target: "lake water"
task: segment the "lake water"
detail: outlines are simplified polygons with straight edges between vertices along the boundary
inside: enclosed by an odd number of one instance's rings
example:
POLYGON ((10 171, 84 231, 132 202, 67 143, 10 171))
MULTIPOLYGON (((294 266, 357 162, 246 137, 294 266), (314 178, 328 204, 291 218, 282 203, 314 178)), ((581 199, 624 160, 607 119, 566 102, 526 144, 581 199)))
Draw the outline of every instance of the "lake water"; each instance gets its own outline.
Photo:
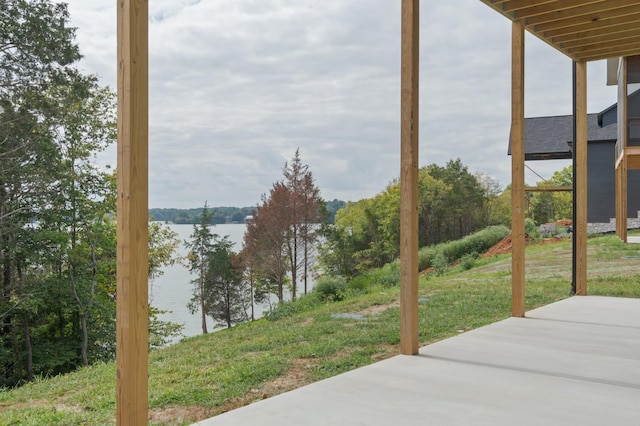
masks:
MULTIPOLYGON (((201 317, 199 312, 194 315, 190 314, 187 305, 192 296, 192 286, 191 282, 196 276, 190 274, 186 266, 179 264, 164 268, 164 274, 149 283, 149 295, 151 304, 159 309, 172 311, 169 313, 161 315, 160 319, 185 325, 182 334, 187 337, 202 334, 201 317)), ((229 240, 234 243, 234 251, 238 252, 242 247, 243 236, 246 228, 245 224, 224 224, 211 226, 211 231, 221 236, 229 235, 229 240)), ((178 234, 181 241, 177 251, 183 256, 187 254, 187 250, 184 245, 184 241, 188 241, 193 231, 193 224, 171 224, 166 226, 178 234)), ((207 318, 209 332, 214 329, 212 318, 207 318)), ((255 314, 261 314, 263 308, 258 308, 255 314)))

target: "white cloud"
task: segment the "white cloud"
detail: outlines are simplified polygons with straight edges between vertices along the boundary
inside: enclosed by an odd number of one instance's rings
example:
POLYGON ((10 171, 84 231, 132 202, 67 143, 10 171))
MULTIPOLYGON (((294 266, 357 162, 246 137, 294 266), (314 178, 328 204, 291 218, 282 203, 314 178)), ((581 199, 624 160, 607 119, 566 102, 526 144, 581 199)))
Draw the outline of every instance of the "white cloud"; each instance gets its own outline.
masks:
MULTIPOLYGON (((150 3, 150 207, 195 207, 208 200, 210 205, 254 205, 280 176, 283 165, 299 146, 302 158, 310 167, 325 198, 355 200, 376 194, 399 174, 400 2, 356 0, 156 0, 150 3)), ((482 172, 498 179, 503 186, 510 182, 510 158, 506 154, 510 120, 510 22, 477 0, 421 1, 421 111, 420 148, 421 164, 439 163, 460 157, 472 172, 482 172)), ((528 116, 566 114, 571 112, 571 61, 534 37, 527 37, 526 76, 526 112, 528 116)), ((116 51, 116 7, 112 0, 70 0, 70 12, 83 56, 82 69, 99 75, 104 83, 115 87, 116 51)), ((604 63, 589 64, 589 110, 597 112, 615 101, 615 89, 605 87, 604 63)), ((549 162, 531 165, 546 177, 565 165, 549 162)), ((115 164, 114 150, 110 150, 108 162, 115 164)))

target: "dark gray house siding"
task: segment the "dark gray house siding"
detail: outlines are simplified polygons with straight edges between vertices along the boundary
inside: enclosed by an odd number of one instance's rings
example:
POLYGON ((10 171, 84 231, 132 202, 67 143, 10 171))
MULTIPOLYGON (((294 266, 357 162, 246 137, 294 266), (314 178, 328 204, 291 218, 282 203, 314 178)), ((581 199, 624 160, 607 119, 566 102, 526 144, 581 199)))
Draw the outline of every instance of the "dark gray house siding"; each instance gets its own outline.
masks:
MULTIPOLYGON (((615 141, 589 141, 588 148, 587 164, 588 170, 588 191, 587 195, 588 215, 588 223, 608 223, 615 215, 615 141)), ((638 190, 640 186, 640 170, 630 170, 628 174, 628 212, 627 217, 636 218, 640 209, 640 194, 638 190)))
MULTIPOLYGON (((598 124, 602 127, 606 127, 612 124, 617 124, 617 103, 616 103, 597 114, 598 118, 598 124)), ((628 100, 628 115, 631 117, 640 117, 640 90, 637 90, 629 95, 628 100)))
MULTIPOLYGON (((590 224, 608 223, 615 218, 615 145, 617 138, 617 106, 615 104, 598 114, 588 114, 587 120, 588 142, 587 166, 588 170, 587 219, 590 224)), ((571 149, 573 134, 573 118, 570 114, 563 116, 525 118, 525 160, 572 159, 571 149)), ((628 218, 637 218, 640 207, 640 170, 630 170, 628 174, 628 218)), ((640 117, 640 90, 630 95, 630 109, 640 117)), ((511 142, 507 153, 511 155, 511 142)))

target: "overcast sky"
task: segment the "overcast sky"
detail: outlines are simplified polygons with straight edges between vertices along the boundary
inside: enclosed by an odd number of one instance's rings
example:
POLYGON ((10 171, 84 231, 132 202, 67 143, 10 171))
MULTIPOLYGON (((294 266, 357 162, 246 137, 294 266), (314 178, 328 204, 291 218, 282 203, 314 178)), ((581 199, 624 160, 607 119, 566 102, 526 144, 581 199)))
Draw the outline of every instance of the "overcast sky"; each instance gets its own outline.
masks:
MULTIPOLYGON (((253 206, 281 175, 283 166, 299 147, 303 162, 309 165, 324 199, 357 200, 375 195, 399 174, 400 0, 153 0, 149 2, 150 96, 150 188, 149 207, 201 207, 206 199, 213 206, 253 206)), ((443 164, 459 157, 472 173, 480 172, 498 180, 503 187, 510 183, 510 157, 506 156, 510 122, 511 22, 477 0, 421 1, 420 164, 443 164)), ((527 33, 526 44, 525 113, 527 117, 571 114, 571 60, 527 33)), ((68 0, 72 26, 77 27, 77 41, 84 56, 80 66, 85 72, 98 75, 103 84, 116 88, 116 2, 112 0, 68 0)), ((605 85, 606 63, 601 61, 588 64, 588 112, 598 112, 616 102, 616 89, 605 85)), ((559 161, 526 163, 546 179, 569 163, 559 161)), ((115 147, 100 159, 115 166, 115 147)), ((539 179, 527 170, 526 181, 531 185, 539 179)))

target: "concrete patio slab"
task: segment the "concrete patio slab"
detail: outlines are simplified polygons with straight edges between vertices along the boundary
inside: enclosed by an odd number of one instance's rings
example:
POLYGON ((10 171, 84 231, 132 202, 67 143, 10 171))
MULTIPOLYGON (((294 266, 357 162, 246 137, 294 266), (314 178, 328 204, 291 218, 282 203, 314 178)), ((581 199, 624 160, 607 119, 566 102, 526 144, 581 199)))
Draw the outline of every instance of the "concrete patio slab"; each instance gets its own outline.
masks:
POLYGON ((391 425, 418 424, 441 425, 640 425, 640 299, 577 296, 528 312, 526 318, 510 318, 422 348, 418 356, 398 356, 276 396, 198 423, 203 426, 228 425, 391 425))
POLYGON ((633 236, 628 236, 627 239, 627 243, 638 244, 640 243, 640 236, 635 235, 633 236))

